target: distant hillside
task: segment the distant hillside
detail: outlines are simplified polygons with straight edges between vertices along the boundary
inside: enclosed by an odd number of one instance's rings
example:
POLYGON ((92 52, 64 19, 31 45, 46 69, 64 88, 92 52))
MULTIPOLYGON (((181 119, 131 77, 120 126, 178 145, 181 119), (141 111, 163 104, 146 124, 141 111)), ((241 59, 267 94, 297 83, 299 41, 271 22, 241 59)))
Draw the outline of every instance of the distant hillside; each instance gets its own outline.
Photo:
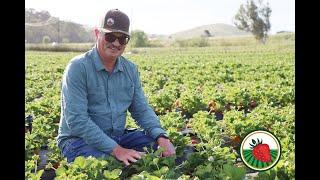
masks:
POLYGON ((202 26, 187 30, 175 33, 170 35, 172 38, 177 39, 185 39, 199 37, 219 37, 234 36, 238 36, 251 35, 251 33, 248 33, 244 31, 240 30, 234 26, 226 24, 218 23, 217 24, 213 24, 207 25, 202 26))
POLYGON ((92 29, 83 26, 83 25, 71 22, 67 22, 62 20, 60 20, 56 17, 51 16, 48 11, 37 11, 34 9, 25 9, 25 40, 29 43, 42 43, 44 38, 49 39, 48 42, 65 42, 76 43, 93 42, 94 40, 92 29))
MULTIPOLYGON (((31 43, 42 43, 45 39, 49 39, 49 42, 83 43, 94 42, 93 28, 72 22, 63 21, 56 17, 51 16, 48 11, 37 11, 31 8, 31 9, 25 8, 25 38, 26 42, 31 43)), ((244 31, 239 30, 234 26, 226 24, 217 23, 217 24, 206 25, 168 35, 149 34, 148 36, 151 40, 154 39, 166 39, 170 37, 174 39, 185 39, 197 37, 224 37, 239 36, 252 35, 244 31)))

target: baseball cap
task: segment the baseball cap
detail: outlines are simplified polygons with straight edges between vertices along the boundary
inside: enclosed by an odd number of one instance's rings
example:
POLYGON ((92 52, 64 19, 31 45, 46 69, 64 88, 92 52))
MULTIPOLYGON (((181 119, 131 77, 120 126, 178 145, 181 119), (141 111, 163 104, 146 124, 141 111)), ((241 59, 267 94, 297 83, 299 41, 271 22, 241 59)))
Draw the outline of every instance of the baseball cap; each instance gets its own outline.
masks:
POLYGON ((101 21, 100 27, 103 32, 107 33, 114 32, 118 32, 123 33, 129 36, 130 36, 129 32, 129 28, 130 22, 129 18, 126 14, 121 11, 117 9, 111 9, 104 15, 101 21))

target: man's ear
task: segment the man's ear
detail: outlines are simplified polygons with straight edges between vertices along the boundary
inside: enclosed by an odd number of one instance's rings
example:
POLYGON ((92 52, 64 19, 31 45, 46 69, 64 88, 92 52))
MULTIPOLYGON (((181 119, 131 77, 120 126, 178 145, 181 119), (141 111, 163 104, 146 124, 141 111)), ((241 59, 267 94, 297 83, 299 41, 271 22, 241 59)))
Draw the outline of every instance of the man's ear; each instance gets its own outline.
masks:
POLYGON ((99 28, 95 28, 94 30, 95 38, 98 39, 99 33, 100 33, 98 29, 99 28))

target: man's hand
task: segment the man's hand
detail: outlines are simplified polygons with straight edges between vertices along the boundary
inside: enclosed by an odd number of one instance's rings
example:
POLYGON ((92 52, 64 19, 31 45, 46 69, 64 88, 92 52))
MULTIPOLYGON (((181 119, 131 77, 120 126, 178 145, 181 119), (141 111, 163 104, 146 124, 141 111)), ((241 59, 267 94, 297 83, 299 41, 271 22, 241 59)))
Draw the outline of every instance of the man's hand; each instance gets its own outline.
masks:
POLYGON ((165 157, 169 156, 174 155, 176 154, 175 149, 173 145, 170 141, 171 140, 161 137, 159 137, 157 141, 157 142, 160 147, 164 148, 164 151, 162 152, 162 156, 165 157))
POLYGON ((135 162, 139 159, 141 159, 141 157, 144 153, 145 152, 140 152, 132 149, 128 149, 124 148, 119 145, 117 145, 113 150, 111 154, 111 155, 115 156, 118 160, 122 161, 125 165, 130 165, 130 162, 135 162))

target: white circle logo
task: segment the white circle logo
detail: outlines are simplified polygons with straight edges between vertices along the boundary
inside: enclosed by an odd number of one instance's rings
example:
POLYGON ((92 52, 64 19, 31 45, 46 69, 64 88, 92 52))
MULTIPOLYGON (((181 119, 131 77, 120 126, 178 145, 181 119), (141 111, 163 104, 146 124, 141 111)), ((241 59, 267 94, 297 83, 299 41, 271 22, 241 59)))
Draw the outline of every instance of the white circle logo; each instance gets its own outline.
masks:
POLYGON ((107 24, 108 26, 112 26, 114 23, 114 19, 112 18, 108 18, 107 20, 107 24))
POLYGON ((265 171, 270 169, 276 165, 280 158, 281 152, 281 147, 278 139, 271 133, 267 131, 257 130, 259 131, 254 131, 248 134, 243 140, 241 144, 240 151, 241 158, 245 165, 249 168, 256 171, 265 171))

